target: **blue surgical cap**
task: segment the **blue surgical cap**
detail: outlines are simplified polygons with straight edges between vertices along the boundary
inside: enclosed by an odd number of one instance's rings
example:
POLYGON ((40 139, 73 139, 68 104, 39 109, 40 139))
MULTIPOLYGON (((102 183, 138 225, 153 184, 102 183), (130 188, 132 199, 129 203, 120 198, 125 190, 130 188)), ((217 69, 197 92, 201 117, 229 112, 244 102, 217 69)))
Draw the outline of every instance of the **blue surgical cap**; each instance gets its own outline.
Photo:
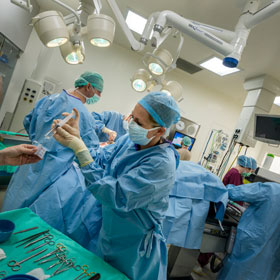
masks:
POLYGON ((183 144, 186 146, 190 146, 191 145, 191 141, 190 137, 186 136, 182 139, 183 144))
POLYGON ((86 71, 88 72, 84 72, 75 82, 75 88, 85 86, 89 83, 95 88, 99 91, 102 92, 103 90, 104 81, 101 75, 97 73, 86 71))
POLYGON ((237 160, 237 164, 241 166, 241 167, 250 168, 248 169, 253 169, 253 170, 257 168, 257 164, 255 160, 256 159, 254 159, 250 157, 244 156, 246 155, 243 155, 239 156, 237 160))
POLYGON ((138 102, 152 117, 156 123, 163 127, 167 128, 174 124, 178 122, 180 118, 180 114, 178 106, 174 98, 162 92, 153 92, 148 94, 138 102))
POLYGON ((251 157, 250 159, 252 160, 252 168, 250 169, 254 170, 257 169, 257 163, 255 159, 251 157))

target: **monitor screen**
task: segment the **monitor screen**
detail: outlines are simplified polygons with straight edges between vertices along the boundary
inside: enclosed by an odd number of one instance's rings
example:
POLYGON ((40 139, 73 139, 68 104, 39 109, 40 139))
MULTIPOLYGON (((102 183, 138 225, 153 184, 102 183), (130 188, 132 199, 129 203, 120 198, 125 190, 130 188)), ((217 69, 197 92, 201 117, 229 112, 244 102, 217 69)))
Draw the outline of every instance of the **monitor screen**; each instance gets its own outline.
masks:
POLYGON ((260 141, 273 144, 280 144, 280 116, 274 115, 258 115, 258 113, 255 117, 255 125, 254 138, 260 141))
POLYGON ((187 136, 191 139, 191 144, 188 148, 189 152, 191 150, 195 141, 195 138, 192 137, 188 135, 181 133, 177 131, 176 131, 174 135, 172 140, 172 144, 173 144, 178 147, 181 147, 181 142, 184 137, 187 136))

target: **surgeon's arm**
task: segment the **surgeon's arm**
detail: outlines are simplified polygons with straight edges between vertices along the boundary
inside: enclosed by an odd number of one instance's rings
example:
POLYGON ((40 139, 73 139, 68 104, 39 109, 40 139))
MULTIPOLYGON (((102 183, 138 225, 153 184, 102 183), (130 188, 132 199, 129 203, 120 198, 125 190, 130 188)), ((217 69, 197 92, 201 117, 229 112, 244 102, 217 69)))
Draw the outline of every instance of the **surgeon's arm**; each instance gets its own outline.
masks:
POLYGON ((131 211, 132 209, 148 207, 153 201, 158 201, 163 197, 168 195, 175 179, 175 166, 173 171, 169 170, 170 166, 167 159, 157 158, 155 159, 149 158, 142 162, 141 165, 132 169, 127 173, 117 178, 110 176, 104 176, 104 171, 95 163, 91 163, 81 169, 83 174, 86 179, 86 184, 88 188, 99 201, 103 204, 122 211, 131 211), (167 182, 170 182, 170 189, 167 185, 167 182))
POLYGON ((227 185, 227 187, 229 194, 229 198, 234 201, 243 201, 251 203, 258 202, 263 202, 261 201, 267 200, 268 196, 270 195, 267 188, 265 187, 263 183, 253 183, 249 184, 246 184, 237 186, 231 185, 227 185))

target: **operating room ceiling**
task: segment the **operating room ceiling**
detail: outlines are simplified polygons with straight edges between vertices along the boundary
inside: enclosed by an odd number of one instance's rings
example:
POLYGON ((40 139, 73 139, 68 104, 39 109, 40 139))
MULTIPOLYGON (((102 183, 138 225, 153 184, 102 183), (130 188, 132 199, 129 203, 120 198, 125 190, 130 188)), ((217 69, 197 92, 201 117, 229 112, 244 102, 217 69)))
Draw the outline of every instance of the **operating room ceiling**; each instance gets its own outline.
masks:
MULTIPOLYGON (((201 71, 190 76, 205 86, 233 97, 237 102, 242 104, 246 94, 243 88, 243 83, 246 78, 254 77, 263 74, 268 74, 280 81, 280 37, 279 33, 280 19, 280 12, 255 27, 251 31, 239 65, 243 71, 226 76, 221 77, 206 70, 201 71)), ((212 25, 233 31, 238 20, 244 4, 247 0, 152 0, 116 0, 124 16, 129 8, 147 18, 152 12, 166 10, 171 10, 186 18, 212 25)), ((186 35, 184 35, 185 39, 183 47, 180 54, 180 57, 198 66, 200 62, 217 53, 186 35)), ((68 12, 50 0, 36 0, 42 11, 54 9, 62 11, 66 15, 68 12)), ((118 23, 114 42, 126 48, 131 49, 118 23)), ((106 1, 102 0, 103 7, 102 13, 107 14, 114 17, 112 12, 108 6, 106 1)), ((78 7, 79 0, 63 0, 64 3, 69 5, 74 8, 78 7)), ((272 1, 263 0, 261 5, 264 6, 272 1)), ((134 35, 139 38, 138 34, 134 35)), ((222 58, 220 54, 217 56, 222 58)))

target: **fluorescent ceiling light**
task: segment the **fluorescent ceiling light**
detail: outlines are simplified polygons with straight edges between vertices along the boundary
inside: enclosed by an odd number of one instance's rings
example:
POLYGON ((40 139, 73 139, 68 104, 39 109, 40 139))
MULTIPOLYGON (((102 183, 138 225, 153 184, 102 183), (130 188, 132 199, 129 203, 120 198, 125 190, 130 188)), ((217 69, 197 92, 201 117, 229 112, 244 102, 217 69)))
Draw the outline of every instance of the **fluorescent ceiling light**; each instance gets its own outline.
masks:
POLYGON ((126 23, 127 23, 129 28, 134 31, 141 35, 142 34, 147 21, 147 19, 135 13, 130 10, 129 9, 126 19, 126 23))
POLYGON ((278 106, 280 106, 280 96, 276 96, 278 97, 275 97, 274 104, 278 106))
POLYGON ((240 71, 240 69, 236 68, 230 68, 223 65, 223 61, 220 59, 216 57, 213 57, 208 60, 200 64, 200 66, 221 76, 223 76, 240 71))

